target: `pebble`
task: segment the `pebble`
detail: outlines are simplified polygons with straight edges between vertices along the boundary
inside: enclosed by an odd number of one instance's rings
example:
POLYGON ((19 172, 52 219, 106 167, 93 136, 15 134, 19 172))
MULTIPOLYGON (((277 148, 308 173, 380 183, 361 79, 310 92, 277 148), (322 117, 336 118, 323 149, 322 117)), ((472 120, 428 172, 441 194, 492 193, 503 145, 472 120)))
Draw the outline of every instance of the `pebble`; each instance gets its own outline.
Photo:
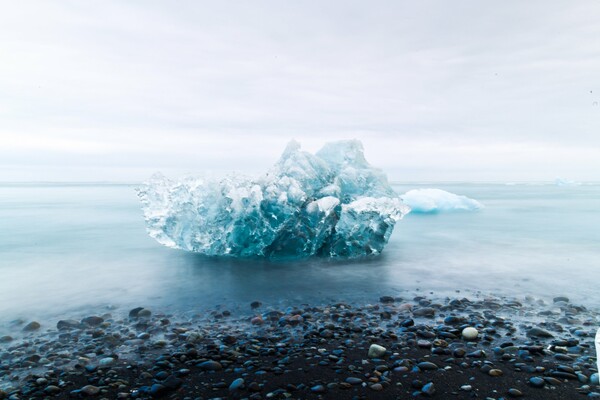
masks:
POLYGON ((549 332, 545 330, 540 328, 535 327, 528 330, 527 335, 527 336, 531 337, 548 338, 553 338, 554 336, 549 332))
POLYGON ((80 392, 88 396, 94 396, 100 393, 100 388, 96 386, 92 385, 86 385, 80 389, 80 392))
POLYGON ((375 344, 371 344, 368 351, 368 357, 371 358, 380 358, 384 355, 385 355, 387 349, 385 347, 375 344))
POLYGON ((200 368, 204 370, 213 371, 221 370, 223 368, 221 363, 211 360, 209 360, 196 365, 200 368))
POLYGON ((523 393, 518 389, 514 388, 510 388, 508 391, 508 394, 512 397, 522 397, 523 395, 523 393))
POLYGON ((359 385, 363 383, 362 379, 355 377, 349 377, 345 379, 345 382, 350 384, 353 385, 359 385))
POLYGON ((478 337, 479 333, 478 330, 472 327, 467 327, 462 330, 462 337, 466 340, 474 340, 478 337))
POLYGON ((427 396, 430 397, 434 395, 436 391, 434 384, 431 382, 426 384, 421 388, 421 392, 427 396))
POLYGON ((237 378, 230 384, 229 389, 231 391, 236 391, 242 388, 245 382, 243 378, 237 378))
POLYGON ((57 329, 60 330, 77 329, 81 327, 80 322, 79 322, 75 320, 59 320, 57 324, 57 329))
POLYGON ((540 388, 544 387, 546 382, 545 382, 543 378, 537 377, 533 377, 529 379, 529 384, 532 386, 536 388, 540 388))
POLYGON ((395 299, 391 296, 383 296, 378 300, 382 303, 394 303, 395 301, 395 299))
POLYGON ((438 370, 439 368, 436 364, 432 362, 425 361, 417 364, 417 367, 421 370, 425 371, 434 370, 438 370))
POLYGON ((96 316, 88 316, 90 317, 83 318, 81 322, 81 324, 91 326, 97 326, 103 323, 104 321, 104 319, 100 317, 96 316))
POLYGON ((45 387, 44 392, 50 395, 55 395, 61 392, 61 390, 58 386, 52 385, 48 385, 50 386, 45 387))
POLYGON ((435 315, 435 309, 431 307, 425 307, 421 308, 415 309, 413 311, 413 315, 416 316, 422 317, 433 318, 435 315))
POLYGON ((111 357, 105 357, 100 360, 99 363, 98 363, 100 367, 105 367, 110 366, 115 363, 115 359, 111 357))
POLYGON ((311 391, 315 393, 323 393, 327 390, 326 389, 323 385, 316 385, 312 387, 311 386, 311 391))
POLYGON ((37 321, 33 321, 29 323, 22 329, 22 330, 26 332, 31 332, 40 329, 41 325, 37 321))
POLYGON ((148 309, 144 308, 138 312, 137 315, 138 318, 150 318, 152 314, 152 312, 148 309))

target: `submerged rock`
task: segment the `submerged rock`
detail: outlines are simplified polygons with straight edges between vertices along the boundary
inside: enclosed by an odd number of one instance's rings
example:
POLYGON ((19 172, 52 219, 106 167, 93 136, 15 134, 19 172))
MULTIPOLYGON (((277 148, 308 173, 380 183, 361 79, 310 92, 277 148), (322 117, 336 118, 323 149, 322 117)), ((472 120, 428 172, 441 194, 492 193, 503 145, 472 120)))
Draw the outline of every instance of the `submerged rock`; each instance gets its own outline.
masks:
POLYGON ((327 144, 315 155, 301 150, 298 142, 291 142, 280 159, 268 173, 256 179, 237 177, 231 177, 217 181, 189 178, 178 183, 157 174, 137 191, 141 200, 149 234, 160 243, 169 247, 216 256, 287 258, 297 258, 315 255, 330 257, 356 257, 380 253, 386 244, 396 223, 409 211, 388 183, 384 174, 378 169, 371 167, 364 157, 362 145, 359 141, 343 141, 327 144))
POLYGON ((33 321, 29 323, 22 329, 25 332, 31 332, 40 329, 41 325, 37 321, 33 321))

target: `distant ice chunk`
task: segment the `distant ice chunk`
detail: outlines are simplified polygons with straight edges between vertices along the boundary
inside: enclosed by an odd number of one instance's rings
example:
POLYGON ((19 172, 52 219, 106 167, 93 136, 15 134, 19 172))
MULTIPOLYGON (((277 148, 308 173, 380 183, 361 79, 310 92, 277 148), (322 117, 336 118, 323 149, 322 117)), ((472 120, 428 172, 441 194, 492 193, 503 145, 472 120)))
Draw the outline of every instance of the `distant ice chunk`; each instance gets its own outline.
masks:
POLYGON ((316 255, 327 257, 356 257, 380 253, 388 241, 396 222, 409 211, 388 183, 384 173, 368 164, 364 156, 362 144, 355 140, 327 143, 316 155, 302 151, 297 141, 290 142, 278 162, 265 174, 257 178, 234 176, 219 180, 189 178, 174 182, 161 175, 156 175, 138 189, 149 235, 165 246, 216 256, 287 258, 298 258, 316 255))
POLYGON ((581 183, 576 181, 563 179, 561 178, 556 178, 555 181, 555 185, 564 187, 565 186, 579 186, 582 184, 581 183))
POLYGON ((483 206, 480 202, 462 195, 458 195, 439 189, 427 188, 429 189, 417 189, 409 191, 400 196, 403 202, 410 207, 412 213, 431 213, 451 211, 472 211, 481 209, 483 206))

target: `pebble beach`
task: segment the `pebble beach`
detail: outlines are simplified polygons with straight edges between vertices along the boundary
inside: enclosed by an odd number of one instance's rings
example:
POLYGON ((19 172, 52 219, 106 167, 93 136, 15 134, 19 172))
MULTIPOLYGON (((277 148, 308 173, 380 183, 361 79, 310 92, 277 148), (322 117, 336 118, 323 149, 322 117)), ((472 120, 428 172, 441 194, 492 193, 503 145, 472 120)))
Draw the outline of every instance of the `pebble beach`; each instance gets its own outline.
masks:
POLYGON ((594 343, 594 337, 600 322, 600 314, 563 296, 547 301, 531 297, 511 298, 480 295, 476 298, 423 296, 404 298, 382 295, 369 303, 298 304, 282 308, 256 300, 237 309, 220 306, 206 312, 181 314, 140 307, 128 310, 101 310, 86 316, 49 322, 14 320, 4 329, 0 338, 0 399, 85 398, 112 399, 227 399, 408 399, 412 398, 501 399, 569 399, 600 397, 594 343))

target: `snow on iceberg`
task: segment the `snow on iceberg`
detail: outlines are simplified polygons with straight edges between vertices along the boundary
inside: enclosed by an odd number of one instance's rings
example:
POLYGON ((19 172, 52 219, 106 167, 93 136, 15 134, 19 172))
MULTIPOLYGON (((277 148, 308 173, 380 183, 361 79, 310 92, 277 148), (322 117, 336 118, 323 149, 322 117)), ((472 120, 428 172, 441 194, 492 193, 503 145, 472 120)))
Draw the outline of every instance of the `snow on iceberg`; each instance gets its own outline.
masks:
POLYGON ((484 208, 480 202, 462 195, 458 195, 439 189, 415 189, 407 192, 400 196, 404 203, 410 207, 412 213, 432 213, 448 211, 472 211, 484 208))
POLYGON ((149 235, 163 245, 213 256, 288 258, 299 258, 315 255, 327 257, 356 257, 381 253, 396 224, 409 210, 388 183, 384 172, 370 166, 364 157, 362 144, 357 140, 328 143, 314 155, 301 150, 297 141, 290 142, 278 162, 265 174, 257 178, 233 176, 219 180, 189 178, 179 181, 171 181, 158 173, 138 189, 149 235))

